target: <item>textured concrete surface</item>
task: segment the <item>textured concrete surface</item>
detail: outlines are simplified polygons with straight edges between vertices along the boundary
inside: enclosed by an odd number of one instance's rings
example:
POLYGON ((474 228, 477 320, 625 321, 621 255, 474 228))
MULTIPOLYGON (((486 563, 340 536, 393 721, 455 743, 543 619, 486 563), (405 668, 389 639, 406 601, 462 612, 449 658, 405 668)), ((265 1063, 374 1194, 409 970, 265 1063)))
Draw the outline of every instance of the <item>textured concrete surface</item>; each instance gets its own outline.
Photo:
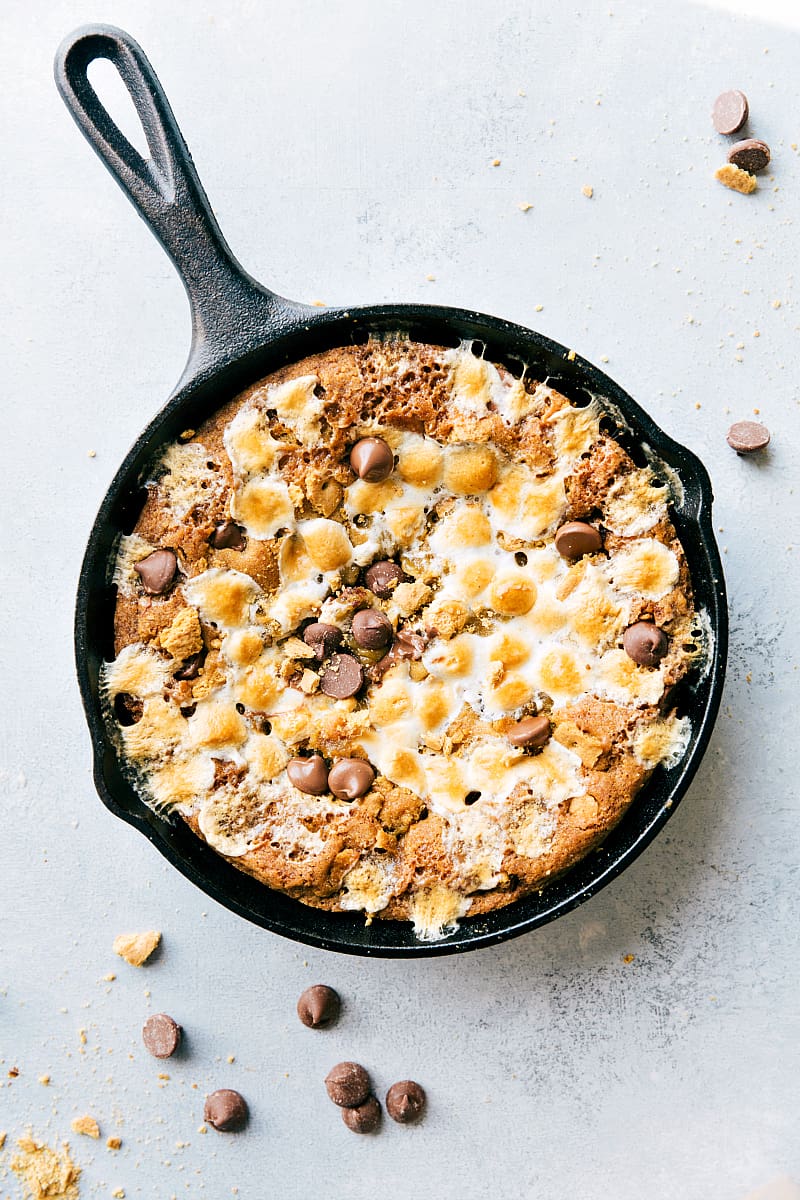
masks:
MULTIPOLYGON (((800 33, 681 3, 421 3, 106 0, 100 8, 72 0, 7 3, 0 49, 4 135, 2 268, 4 367, 2 568, 2 870, 0 874, 0 1125, 11 1141, 28 1127, 52 1143, 67 1136, 83 1169, 82 1196, 297 1198, 316 1192, 348 1200, 405 1196, 689 1200, 734 1200, 780 1176, 800 1176, 798 1117, 797 691, 798 363, 800 306, 795 277, 800 210, 800 33), (307 950, 250 927, 205 899, 97 802, 89 772, 89 747, 73 676, 70 611, 83 545, 97 506, 124 451, 178 378, 188 339, 186 303, 167 259, 72 125, 51 83, 51 54, 66 31, 97 16, 128 27, 145 45, 164 83, 231 246, 253 273, 286 295, 335 302, 417 299, 471 306, 535 326, 598 361, 710 466, 731 597, 733 641, 724 709, 701 773, 667 830, 626 874, 581 910, 520 941, 455 960, 370 963, 307 950), (365 1062, 383 1092, 396 1078, 417 1077, 430 1090, 430 1112, 423 1126, 355 1139, 324 1096, 322 1076, 343 1056, 365 1062), (731 194, 712 180, 726 147, 710 130, 709 104, 725 85, 749 92, 753 133, 772 144, 775 167, 752 198, 731 194), (200 1132, 203 1093, 220 1085, 240 1088, 252 1105, 252 1125, 239 1138, 200 1132), (334 1031, 310 1033, 293 1016, 296 994, 318 980, 340 988, 347 1010, 334 1031), (187 1028, 187 1053, 161 1070, 138 1040, 147 1012, 168 1010, 187 1028), (725 445, 726 426, 758 409, 774 433, 771 451, 757 462, 737 458, 725 445), (163 953, 139 972, 114 959, 110 943, 120 930, 162 928, 163 953), (100 1143, 69 1134, 70 1119, 88 1111, 102 1124, 100 1143), (104 1149, 108 1133, 123 1138, 118 1154, 104 1149)), ((20 1197, 20 1185, 0 1167, 0 1194, 20 1197)))

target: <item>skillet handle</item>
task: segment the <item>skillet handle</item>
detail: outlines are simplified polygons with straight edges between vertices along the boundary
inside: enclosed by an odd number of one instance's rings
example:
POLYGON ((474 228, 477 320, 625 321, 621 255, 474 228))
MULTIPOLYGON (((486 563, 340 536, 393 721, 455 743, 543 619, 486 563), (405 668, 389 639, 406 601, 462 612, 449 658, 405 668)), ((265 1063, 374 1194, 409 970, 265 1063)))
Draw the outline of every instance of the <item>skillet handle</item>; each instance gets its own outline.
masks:
POLYGON ((267 334, 307 318, 312 309, 280 297, 255 281, 234 258, 216 221, 185 142, 157 76, 140 46, 127 32, 108 25, 86 25, 65 38, 56 55, 54 70, 57 88, 76 123, 164 247, 177 268, 188 295, 192 318, 192 345, 182 382, 201 375, 259 345, 267 334), (86 74, 92 61, 102 58, 114 64, 131 98, 146 135, 150 156, 146 161, 123 134, 101 102, 86 74))

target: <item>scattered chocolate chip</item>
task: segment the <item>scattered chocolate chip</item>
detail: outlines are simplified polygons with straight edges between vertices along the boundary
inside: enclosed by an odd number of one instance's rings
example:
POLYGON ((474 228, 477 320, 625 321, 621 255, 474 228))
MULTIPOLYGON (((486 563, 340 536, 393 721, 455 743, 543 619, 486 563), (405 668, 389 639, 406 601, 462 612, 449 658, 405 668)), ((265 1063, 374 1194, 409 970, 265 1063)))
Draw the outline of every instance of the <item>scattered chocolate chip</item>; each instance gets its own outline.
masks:
POLYGON ((396 587, 399 583, 407 578, 398 564, 390 560, 385 560, 374 563, 366 570, 364 578, 366 586, 377 596, 382 599, 390 598, 396 587))
POLYGON ((403 1124, 408 1124, 418 1120, 424 1110, 426 1102, 426 1095, 424 1089, 416 1082, 409 1080, 394 1083, 386 1094, 386 1108, 390 1117, 397 1122, 403 1124))
POLYGON ((198 677, 204 658, 205 651, 200 651, 184 660, 181 666, 173 672, 173 677, 177 680, 192 680, 198 677))
POLYGON ((548 716, 540 715, 523 718, 507 731, 506 736, 514 746, 527 748, 542 748, 550 738, 551 724, 548 716))
POLYGON ((325 985, 313 985, 304 990, 297 1002, 297 1013, 302 1023, 309 1028, 325 1028, 337 1021, 340 1011, 341 1004, 339 994, 333 989, 325 985))
POLYGON ((140 577, 144 588, 147 593, 154 595, 162 594, 167 591, 174 579, 177 568, 177 557, 172 550, 160 549, 153 552, 135 564, 134 569, 140 577))
POLYGON ((360 440, 353 446, 350 455, 350 465, 358 477, 368 482, 380 482, 386 479, 392 473, 394 466, 394 458, 392 450, 382 438, 368 437, 360 440))
POLYGON ((204 1109, 204 1120, 217 1130, 227 1132, 239 1129, 248 1121, 248 1107, 246 1101, 237 1091, 230 1089, 219 1089, 206 1097, 204 1109))
POLYGON ((196 703, 192 703, 192 704, 181 706, 179 710, 182 717, 187 719, 194 715, 197 707, 196 703))
POLYGON ((334 653, 320 674, 320 690, 325 694, 336 699, 344 699, 354 695, 360 690, 364 681, 364 673, 360 663, 351 655, 334 653))
POLYGON ((593 525, 580 521, 574 521, 563 524, 557 531, 555 537, 555 545, 558 552, 562 557, 569 559, 577 559, 585 555, 595 553, 602 549, 602 538, 598 529, 593 525))
POLYGON ((771 154, 769 146, 762 141, 755 139, 746 139, 738 142, 729 149, 726 160, 739 168, 752 174, 764 170, 770 162, 771 154))
POLYGON ((717 97, 712 110, 712 121, 715 129, 720 133, 726 135, 736 133, 747 121, 749 114, 749 107, 747 97, 743 92, 734 89, 725 92, 717 97))
POLYGON ((163 1059, 172 1056, 179 1047, 182 1036, 182 1028, 168 1014, 160 1013, 149 1016, 143 1027, 142 1034, 144 1044, 149 1053, 155 1057, 163 1059))
POLYGON ((231 549, 237 551, 244 551, 247 541, 243 527, 233 521, 227 521, 217 525, 210 539, 210 544, 216 549, 231 549))
POLYGON ((369 1075, 363 1066, 353 1062, 345 1061, 334 1066, 328 1074, 325 1080, 325 1085, 330 1099, 340 1107, 352 1108, 357 1107, 365 1102, 370 1095, 371 1088, 369 1075))
POLYGON ((354 1107, 343 1107, 341 1113, 343 1121, 350 1130, 359 1134, 368 1134, 374 1132, 379 1126, 381 1119, 381 1107, 377 1099, 373 1096, 369 1096, 362 1104, 354 1107))
POLYGON ((354 640, 360 648, 373 650, 380 649, 386 646, 391 642, 393 634, 393 627, 391 622, 383 612, 373 609, 366 609, 358 612, 354 615, 352 623, 352 632, 354 640))
POLYGON ((321 795, 328 791, 328 770, 324 759, 320 755, 316 754, 310 757, 292 759, 287 765, 287 774, 290 781, 298 790, 311 795, 321 795))
POLYGON ((113 703, 115 717, 121 726, 128 727, 137 723, 143 715, 143 700, 130 694, 122 692, 117 694, 113 703))
POLYGON ((649 667, 657 667, 668 651, 669 645, 668 635, 654 623, 645 621, 638 621, 626 629, 623 635, 623 647, 628 656, 639 665, 649 667))
POLYGON ((303 640, 314 652, 315 657, 318 661, 322 661, 336 649, 341 642, 343 635, 342 630, 330 624, 316 622, 307 626, 303 632, 303 640))
POLYGON ((770 443, 770 433, 764 425, 753 421, 741 421, 733 424, 728 431, 727 438, 728 443, 738 454, 749 454, 763 449, 770 443))
POLYGON ((348 758, 341 759, 334 764, 329 772, 328 781, 329 790, 340 799, 353 800, 365 794, 370 789, 375 778, 375 771, 369 763, 361 759, 348 758))

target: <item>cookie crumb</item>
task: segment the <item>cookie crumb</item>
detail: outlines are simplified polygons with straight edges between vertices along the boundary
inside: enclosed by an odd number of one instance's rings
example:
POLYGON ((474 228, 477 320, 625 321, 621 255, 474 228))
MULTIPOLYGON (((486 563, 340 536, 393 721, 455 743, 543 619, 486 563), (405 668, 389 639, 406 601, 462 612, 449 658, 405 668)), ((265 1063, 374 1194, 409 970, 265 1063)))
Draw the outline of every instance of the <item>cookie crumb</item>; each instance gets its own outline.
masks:
POLYGON ((85 1046, 87 1043, 87 1033, 85 1028, 80 1028, 78 1032, 79 1042, 81 1046, 85 1046))
POLYGON ((543 311, 545 305, 541 304, 537 304, 535 307, 534 311, 539 312, 543 311))
POLYGON ((7 1133, 3 1130, 0 1134, 0 1151, 4 1146, 6 1141, 7 1133))
POLYGON ((327 307, 327 303, 321 300, 317 299, 311 302, 313 307, 327 307))
POLYGON ((61 1152, 35 1140, 30 1136, 24 1136, 17 1139, 18 1154, 11 1159, 11 1168, 27 1188, 30 1200, 79 1200, 78 1183, 81 1171, 71 1159, 68 1144, 63 1142, 61 1152))
POLYGON ((593 186, 586 184, 581 189, 582 195, 587 198, 593 198, 593 186))
POLYGON ((518 207, 523 212, 527 212, 533 208, 533 203, 525 201, 523 202, 519 202, 518 207))
POLYGON ((117 1136, 109 1136, 106 1141, 107 1148, 115 1151, 120 1149, 122 1144, 121 1138, 117 1136))
POLYGON ((38 1081, 41 1085, 45 1086, 49 1086, 51 1079, 50 1075, 46 1073, 39 1076, 38 1081))
POLYGON ((731 164, 726 164, 715 172, 715 178, 725 186, 742 194, 750 194, 757 190, 757 180, 755 176, 731 164))
POLYGON ((87 456, 91 458, 95 458, 96 456, 96 451, 93 449, 89 449, 87 452, 87 456))
POLYGON ((161 942, 161 933, 157 931, 147 931, 147 932, 117 935, 113 944, 113 951, 134 967, 141 967, 150 957, 161 942))
POLYGON ((116 973, 110 972, 103 976, 103 980, 106 982, 112 982, 116 980, 116 973))
POLYGON ((98 1139, 100 1135, 100 1130, 97 1121, 92 1116, 87 1114, 73 1119, 71 1123, 72 1130, 77 1133, 94 1139, 98 1139))
POLYGON ((125 1192, 123 1188, 119 1187, 112 1191, 111 1196, 116 1200, 124 1200, 125 1196, 125 1192))
POLYGON ((426 274, 426 280, 430 282, 435 282, 437 277, 433 274, 428 273, 430 274, 426 274))
POLYGON ((495 158, 492 162, 492 167, 497 167, 501 165, 501 161, 499 158, 495 158))
POLYGON ((634 961, 635 957, 633 954, 629 953, 624 956, 622 961, 626 964, 630 964, 634 961))

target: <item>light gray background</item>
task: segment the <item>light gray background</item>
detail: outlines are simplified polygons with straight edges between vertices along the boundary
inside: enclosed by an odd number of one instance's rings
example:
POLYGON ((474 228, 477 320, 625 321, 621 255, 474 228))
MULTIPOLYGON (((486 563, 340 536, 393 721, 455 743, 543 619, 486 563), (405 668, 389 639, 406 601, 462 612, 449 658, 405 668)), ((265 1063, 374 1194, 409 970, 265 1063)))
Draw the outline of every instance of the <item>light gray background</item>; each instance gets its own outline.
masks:
MULTIPOLYGON (((82 1195, 144 1197, 390 1197, 707 1200, 733 1200, 781 1173, 798 1175, 797 734, 798 299, 794 278, 800 211, 800 34, 682 3, 394 2, 135 0, 14 2, 4 5, 0 60, 3 114, 2 255, 4 374, 2 566, 2 868, 0 872, 0 1130, 69 1139, 83 1170, 82 1195), (734 626, 729 681, 715 737, 696 782, 663 835, 626 874, 586 906, 532 936, 456 960, 367 962, 309 950, 250 927, 207 900, 98 803, 72 666, 72 599, 83 546, 96 509, 123 453, 175 384, 188 343, 187 307, 168 260, 77 132, 51 84, 51 56, 64 33, 92 18, 119 23, 140 39, 160 75, 232 248, 255 275, 287 296, 330 303, 421 300, 476 307, 537 328, 599 362, 710 466, 734 626), (395 1078, 416 1077, 429 1089, 430 1112, 423 1126, 356 1139, 325 1098, 322 1077, 343 1056, 365 1062, 382 1092, 395 1078), (751 100, 751 130, 773 146, 774 166, 754 197, 735 196, 712 179, 727 146, 710 128, 709 105, 724 86, 744 87, 751 100), (240 1088, 252 1105, 252 1126, 239 1138, 200 1132, 203 1093, 224 1084, 240 1088), (165 1008, 188 1029, 188 1055, 160 1070, 138 1040, 145 1014, 165 1008), (348 1007, 335 1031, 310 1033, 293 1016, 297 993, 316 980, 339 987, 348 1007), (727 425, 760 407, 774 444, 759 462, 737 458, 724 444, 727 425), (163 954, 139 972, 112 956, 115 933, 149 926, 164 930, 163 954), (68 1132, 71 1118, 88 1110, 124 1142, 119 1154, 68 1132)), ((0 1171, 4 1195, 20 1196, 19 1183, 0 1171)))

